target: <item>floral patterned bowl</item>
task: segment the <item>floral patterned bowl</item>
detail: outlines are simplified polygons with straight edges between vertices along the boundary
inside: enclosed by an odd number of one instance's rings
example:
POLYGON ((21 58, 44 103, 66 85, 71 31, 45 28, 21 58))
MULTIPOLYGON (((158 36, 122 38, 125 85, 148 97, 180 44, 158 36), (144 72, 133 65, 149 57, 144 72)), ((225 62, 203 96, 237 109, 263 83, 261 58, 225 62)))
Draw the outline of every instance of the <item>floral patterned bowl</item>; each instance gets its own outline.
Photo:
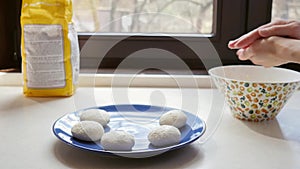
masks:
POLYGON ((215 84, 220 91, 225 94, 225 99, 232 112, 234 117, 242 120, 253 121, 262 121, 274 119, 283 107, 292 94, 300 85, 300 73, 295 71, 281 68, 266 68, 259 66, 244 66, 240 65, 238 66, 223 66, 210 69, 209 72, 215 84))

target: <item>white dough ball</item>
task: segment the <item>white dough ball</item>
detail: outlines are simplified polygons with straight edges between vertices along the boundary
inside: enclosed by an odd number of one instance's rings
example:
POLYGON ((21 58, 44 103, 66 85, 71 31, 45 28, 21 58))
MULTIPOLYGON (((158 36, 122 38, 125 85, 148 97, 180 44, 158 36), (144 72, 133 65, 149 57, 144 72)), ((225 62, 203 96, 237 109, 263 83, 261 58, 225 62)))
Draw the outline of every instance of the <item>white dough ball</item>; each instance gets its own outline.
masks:
POLYGON ((101 144, 105 150, 120 151, 130 151, 134 145, 135 143, 134 136, 124 131, 111 131, 106 133, 102 136, 101 143, 101 144))
POLYGON ((83 121, 75 124, 71 129, 72 136, 78 139, 85 141, 96 141, 100 140, 104 132, 103 126, 98 123, 93 121, 83 121))
POLYGON ((103 126, 105 126, 109 123, 110 119, 110 117, 109 113, 104 110, 98 109, 90 109, 86 110, 82 112, 81 111, 80 117, 80 121, 94 121, 99 123, 103 126))
POLYGON ((159 122, 160 125, 171 125, 175 127, 179 128, 183 127, 186 123, 187 119, 187 117, 185 113, 179 110, 173 110, 169 111, 161 116, 159 122))
POLYGON ((168 125, 163 125, 161 126, 160 126, 151 131, 148 135, 148 139, 152 145, 159 147, 164 147, 176 144, 180 142, 181 134, 178 128, 168 125))

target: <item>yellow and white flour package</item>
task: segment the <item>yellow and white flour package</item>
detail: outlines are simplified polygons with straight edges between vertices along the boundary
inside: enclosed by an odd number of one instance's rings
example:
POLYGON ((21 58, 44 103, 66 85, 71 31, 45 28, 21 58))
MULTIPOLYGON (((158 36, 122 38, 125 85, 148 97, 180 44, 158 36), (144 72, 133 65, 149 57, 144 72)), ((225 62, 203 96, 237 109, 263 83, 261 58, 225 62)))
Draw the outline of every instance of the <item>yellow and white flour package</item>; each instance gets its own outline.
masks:
POLYGON ((25 96, 70 96, 74 94, 78 83, 79 65, 79 49, 77 33, 72 23, 72 0, 23 0, 21 14, 21 27, 22 31, 21 44, 22 57, 23 91, 25 96))

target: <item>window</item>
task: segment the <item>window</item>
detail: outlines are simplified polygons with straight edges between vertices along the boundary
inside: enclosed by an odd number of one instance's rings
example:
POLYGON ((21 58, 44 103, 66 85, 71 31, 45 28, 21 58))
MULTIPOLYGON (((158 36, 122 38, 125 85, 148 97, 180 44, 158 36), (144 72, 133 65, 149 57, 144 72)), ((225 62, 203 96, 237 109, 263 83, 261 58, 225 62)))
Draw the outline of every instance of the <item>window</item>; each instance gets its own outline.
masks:
MULTIPOLYGON (((272 20, 284 19, 287 20, 295 20, 300 21, 300 0, 273 0, 272 11, 272 20)), ((300 66, 297 64, 286 64, 288 65, 284 65, 281 67, 286 67, 292 69, 300 71, 300 66)))
MULTIPOLYGON (((193 49, 203 54, 203 59, 209 62, 209 66, 213 68, 215 61, 209 55, 209 53, 203 53, 205 39, 209 40, 217 51, 221 59, 223 64, 252 64, 249 62, 242 62, 237 59, 234 51, 227 49, 227 42, 249 31, 262 24, 269 22, 272 17, 291 18, 297 19, 298 13, 297 8, 298 2, 294 0, 211 0, 98 0, 73 0, 74 6, 74 18, 75 22, 78 26, 79 36, 79 43, 82 50, 88 42, 93 41, 92 45, 94 45, 99 51, 85 50, 81 56, 81 63, 82 73, 86 70, 101 68, 100 70, 116 68, 124 58, 135 52, 150 48, 157 48, 175 53, 193 70, 204 70, 205 68, 200 59, 195 57, 191 51, 187 51, 179 42, 184 41, 188 43, 193 49), (120 41, 114 48, 110 48, 116 41, 120 41), (103 59, 100 65, 97 63, 99 57, 103 59), (287 12, 282 12, 282 9, 288 9, 287 12), (280 4, 285 5, 280 7, 280 4)), ((0 21, 1 25, 0 32, 0 69, 15 67, 20 68, 20 31, 19 20, 21 4, 20 0, 12 0, 0 3, 0 21)), ((164 61, 161 58, 164 52, 158 53, 154 56, 142 56, 139 60, 145 62, 154 60, 159 61, 164 61)))
POLYGON ((151 0, 153 1, 145 0, 88 0, 74 0, 73 3, 74 15, 73 19, 77 27, 78 32, 99 32, 118 33, 122 32, 159 33, 173 33, 184 34, 193 33, 210 34, 213 30, 213 0, 151 0))
MULTIPOLYGON (((108 0, 96 1, 103 3, 97 4, 81 5, 77 8, 76 3, 80 4, 81 0, 74 1, 75 11, 74 17, 81 33, 79 37, 81 47, 83 47, 87 40, 92 36, 94 42, 93 45, 101 47, 100 51, 87 53, 83 52, 81 59, 81 67, 84 69, 95 69, 98 65, 99 58, 105 58, 101 61, 100 68, 116 68, 123 59, 134 52, 150 48, 161 48, 159 49, 170 51, 178 56, 193 70, 204 70, 217 65, 215 60, 210 57, 208 53, 202 52, 206 50, 204 45, 207 38, 213 44, 220 56, 223 64, 241 64, 246 62, 240 62, 235 55, 235 51, 227 49, 227 42, 232 39, 246 32, 250 26, 254 27, 267 22, 270 20, 269 7, 271 1, 253 1, 249 2, 245 0, 171 0, 164 1, 158 0, 144 0, 128 1, 108 0), (246 8, 255 6, 255 4, 261 7, 259 11, 261 19, 252 19, 248 14, 246 8), (183 41, 189 44, 187 45, 199 53, 203 53, 202 59, 209 64, 204 65, 201 60, 190 51, 185 50, 178 41, 183 41), (115 42, 116 39, 122 42, 118 47, 110 50, 110 44, 115 42), (93 7, 88 13, 86 8, 91 5, 93 7), (84 15, 77 14, 83 11, 86 11, 84 15), (96 32, 93 36, 89 32, 96 32), (124 2, 128 3, 127 5, 119 3, 124 2), (98 18, 95 22, 92 18, 98 18), (165 10, 169 13, 160 12, 165 10), (101 21, 104 26, 101 28, 101 21), (251 19, 250 23, 246 20, 251 19), (98 46, 95 41, 98 41, 98 46)), ((150 62, 157 59, 161 60, 168 53, 155 53, 156 56, 149 56, 141 57, 141 60, 136 62, 150 62)), ((253 13, 259 12, 257 10, 253 13)))
POLYGON ((300 20, 300 8, 299 10, 300 4, 300 0, 273 0, 272 16, 272 20, 283 19, 300 20))

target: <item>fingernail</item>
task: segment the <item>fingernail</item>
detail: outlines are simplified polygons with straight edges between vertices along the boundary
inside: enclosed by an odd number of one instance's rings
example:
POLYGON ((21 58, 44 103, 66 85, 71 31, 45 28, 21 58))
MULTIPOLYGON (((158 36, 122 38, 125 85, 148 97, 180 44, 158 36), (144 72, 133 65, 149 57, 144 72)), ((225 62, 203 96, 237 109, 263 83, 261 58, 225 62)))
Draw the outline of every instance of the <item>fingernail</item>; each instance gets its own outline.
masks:
POLYGON ((228 46, 230 49, 235 49, 237 47, 235 45, 236 41, 229 41, 228 46))
POLYGON ((230 43, 228 44, 232 45, 237 42, 235 41, 237 40, 232 40, 228 42, 230 43))
POLYGON ((229 43, 229 44, 233 44, 235 41, 234 40, 230 40, 229 43))

